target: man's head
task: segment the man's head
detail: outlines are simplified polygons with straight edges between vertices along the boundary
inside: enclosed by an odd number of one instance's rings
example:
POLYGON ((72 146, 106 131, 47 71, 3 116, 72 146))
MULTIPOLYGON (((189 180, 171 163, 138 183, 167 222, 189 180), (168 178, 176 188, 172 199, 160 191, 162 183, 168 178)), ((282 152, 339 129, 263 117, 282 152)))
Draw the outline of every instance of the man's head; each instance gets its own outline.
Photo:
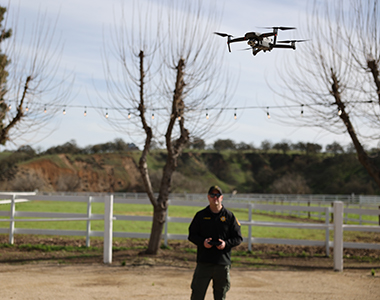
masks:
POLYGON ((222 209, 222 205, 221 203, 223 199, 223 196, 221 188, 218 186, 211 186, 208 192, 208 198, 210 205, 211 210, 215 212, 220 211, 221 207, 222 209))
POLYGON ((216 193, 221 195, 223 194, 221 188, 219 186, 215 185, 213 187, 212 185, 209 189, 208 194, 211 195, 212 193, 216 193))

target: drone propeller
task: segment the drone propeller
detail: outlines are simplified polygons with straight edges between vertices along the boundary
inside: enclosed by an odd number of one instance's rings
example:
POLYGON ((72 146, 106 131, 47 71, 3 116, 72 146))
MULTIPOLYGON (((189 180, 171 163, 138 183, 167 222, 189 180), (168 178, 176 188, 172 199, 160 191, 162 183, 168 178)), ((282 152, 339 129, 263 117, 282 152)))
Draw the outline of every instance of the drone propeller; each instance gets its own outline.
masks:
POLYGON ((224 37, 234 37, 232 35, 225 33, 214 32, 214 34, 224 37))
POLYGON ((281 26, 279 27, 261 27, 264 28, 268 29, 281 30, 293 30, 297 28, 295 27, 287 27, 281 26))
POLYGON ((284 40, 282 41, 277 41, 277 43, 291 43, 302 42, 309 41, 307 40, 284 40))
POLYGON ((218 35, 222 37, 227 37, 227 43, 229 52, 231 52, 230 44, 232 35, 225 33, 214 32, 214 34, 218 35))

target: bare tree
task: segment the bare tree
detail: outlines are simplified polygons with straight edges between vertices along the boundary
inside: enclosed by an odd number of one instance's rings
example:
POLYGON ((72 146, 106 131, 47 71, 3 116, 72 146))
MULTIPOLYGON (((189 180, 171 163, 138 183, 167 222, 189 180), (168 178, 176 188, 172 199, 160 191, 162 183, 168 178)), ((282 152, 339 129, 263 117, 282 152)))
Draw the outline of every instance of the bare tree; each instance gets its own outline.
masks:
POLYGON ((115 113, 114 119, 109 116, 108 121, 118 130, 144 137, 143 148, 139 162, 139 168, 147 194, 153 207, 153 221, 147 253, 156 254, 160 246, 163 228, 168 207, 169 194, 171 190, 172 176, 177 166, 177 160, 188 143, 191 135, 199 138, 214 130, 220 115, 228 100, 228 81, 221 66, 221 49, 217 49, 212 32, 218 21, 218 15, 215 8, 206 9, 201 1, 163 1, 156 6, 142 7, 135 2, 133 17, 128 19, 123 12, 120 24, 113 29, 112 57, 117 59, 117 68, 113 68, 108 52, 104 52, 105 75, 107 79, 108 95, 104 100, 115 113), (154 140, 164 141, 167 156, 158 193, 153 190, 148 168, 147 156, 154 140), (127 19, 132 23, 128 27, 127 19))
POLYGON ((304 33, 311 40, 304 44, 293 61, 287 61, 286 66, 281 73, 281 80, 285 88, 285 93, 280 93, 287 103, 292 102, 298 107, 296 114, 294 109, 288 111, 282 120, 293 125, 318 127, 337 134, 348 134, 353 142, 359 160, 380 187, 380 169, 365 150, 364 143, 373 140, 378 140, 380 123, 379 111, 380 99, 380 80, 379 76, 380 64, 380 23, 378 4, 379 0, 327 1, 323 3, 314 0, 304 33))
POLYGON ((49 134, 55 126, 45 127, 47 123, 52 121, 57 112, 62 112, 65 108, 71 89, 72 82, 70 74, 60 73, 60 61, 62 49, 62 44, 59 40, 56 42, 55 24, 48 21, 46 15, 38 14, 35 24, 24 24, 24 29, 19 31, 18 13, 13 14, 13 20, 11 24, 11 29, 7 28, 10 18, 6 7, 0 7, 0 21, 1 25, 0 48, 1 59, 0 68, 0 87, 1 91, 0 106, 0 144, 4 145, 8 142, 13 142, 18 138, 25 140, 31 139, 31 134, 44 131, 49 134), (28 32, 25 31, 28 26, 28 32))

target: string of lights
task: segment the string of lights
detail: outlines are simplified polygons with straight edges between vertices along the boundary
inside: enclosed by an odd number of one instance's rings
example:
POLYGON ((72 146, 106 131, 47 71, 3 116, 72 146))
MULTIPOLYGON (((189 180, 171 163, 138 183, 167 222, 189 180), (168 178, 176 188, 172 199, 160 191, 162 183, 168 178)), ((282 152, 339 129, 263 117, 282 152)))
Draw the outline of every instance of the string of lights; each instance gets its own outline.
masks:
MULTIPOLYGON (((300 115, 303 116, 305 107, 318 106, 324 106, 329 107, 333 105, 337 105, 337 103, 324 103, 320 102, 322 103, 304 104, 278 105, 266 106, 256 105, 258 106, 250 106, 228 107, 215 107, 205 108, 205 113, 206 119, 210 118, 209 111, 212 110, 224 111, 233 110, 234 112, 233 116, 236 121, 237 115, 238 110, 246 110, 257 109, 266 110, 267 118, 270 119, 271 117, 269 110, 278 109, 300 108, 300 115)), ((67 105, 34 103, 34 105, 38 105, 44 108, 43 111, 44 113, 48 113, 48 107, 58 108, 62 107, 62 111, 63 115, 66 115, 66 109, 73 108, 83 108, 83 114, 86 118, 88 109, 105 110, 105 117, 109 118, 108 110, 124 111, 128 111, 128 119, 132 118, 130 113, 138 109, 134 107, 126 108, 128 107, 111 107, 88 105, 85 106, 81 105, 67 105)), ((153 121, 155 117, 155 111, 166 110, 166 108, 160 107, 149 108, 149 110, 152 111, 151 117, 153 121)), ((367 100, 365 101, 353 101, 347 102, 344 104, 353 103, 373 103, 373 100, 367 100)), ((338 106, 338 115, 341 115, 342 109, 338 106)), ((30 107, 26 103, 25 111, 28 112, 30 107)), ((7 109, 11 110, 13 105, 9 104, 7 109)), ((179 115, 179 120, 181 117, 179 115)))

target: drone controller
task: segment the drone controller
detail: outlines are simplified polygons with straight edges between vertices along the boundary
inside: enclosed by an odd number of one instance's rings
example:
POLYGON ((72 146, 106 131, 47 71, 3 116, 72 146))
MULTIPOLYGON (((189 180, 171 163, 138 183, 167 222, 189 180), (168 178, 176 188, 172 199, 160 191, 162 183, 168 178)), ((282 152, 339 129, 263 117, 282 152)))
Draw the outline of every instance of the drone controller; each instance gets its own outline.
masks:
POLYGON ((214 246, 218 246, 222 243, 218 240, 215 240, 213 239, 209 241, 208 244, 214 246))

